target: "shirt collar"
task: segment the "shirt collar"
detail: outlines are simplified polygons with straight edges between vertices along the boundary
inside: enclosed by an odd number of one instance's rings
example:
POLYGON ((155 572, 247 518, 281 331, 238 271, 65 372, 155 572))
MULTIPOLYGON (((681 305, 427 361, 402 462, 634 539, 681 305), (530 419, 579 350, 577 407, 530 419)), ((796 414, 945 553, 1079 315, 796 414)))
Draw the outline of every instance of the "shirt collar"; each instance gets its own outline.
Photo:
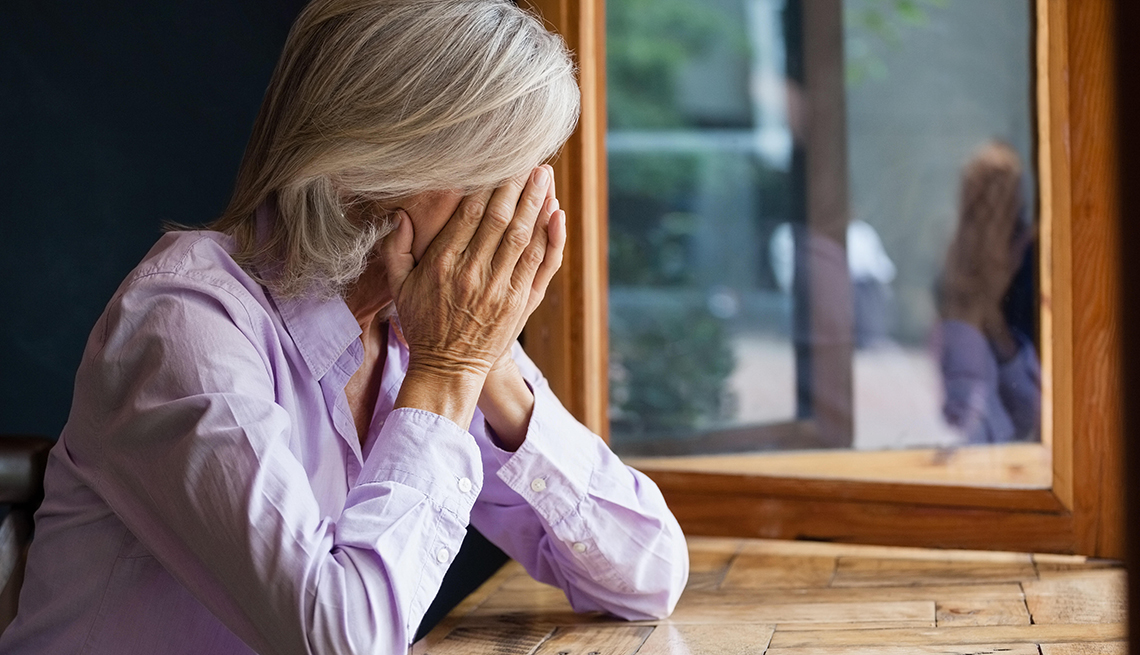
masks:
MULTIPOLYGON (((336 297, 325 299, 313 296, 289 297, 278 297, 270 286, 267 291, 308 368, 315 378, 321 379, 362 333, 358 323, 342 298, 336 297)), ((270 222, 275 219, 275 211, 269 202, 262 204, 256 211, 257 230, 259 238, 263 238, 270 222)))

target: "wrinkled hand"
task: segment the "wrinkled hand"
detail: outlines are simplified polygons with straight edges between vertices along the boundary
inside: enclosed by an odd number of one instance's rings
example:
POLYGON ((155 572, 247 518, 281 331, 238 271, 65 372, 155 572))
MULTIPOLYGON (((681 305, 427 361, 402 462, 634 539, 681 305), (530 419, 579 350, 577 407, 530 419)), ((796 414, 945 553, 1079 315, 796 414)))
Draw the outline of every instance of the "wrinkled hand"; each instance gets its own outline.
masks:
POLYGON ((413 230, 408 216, 401 214, 399 227, 383 246, 388 279, 410 355, 409 372, 421 371, 438 376, 468 376, 480 381, 509 353, 511 345, 544 295, 551 277, 560 265, 565 236, 564 215, 558 209, 549 165, 536 168, 529 176, 511 180, 495 190, 466 196, 417 264, 411 253, 413 230))
POLYGON ((561 267, 567 235, 565 221, 565 213, 559 209, 552 168, 547 166, 548 171, 551 175, 544 208, 544 215, 540 215, 540 225, 535 228, 535 239, 545 238, 545 254, 531 285, 525 309, 510 338, 505 349, 492 367, 491 375, 500 372, 517 372, 511 352, 511 346, 520 336, 527 322, 544 298, 553 276, 561 267))

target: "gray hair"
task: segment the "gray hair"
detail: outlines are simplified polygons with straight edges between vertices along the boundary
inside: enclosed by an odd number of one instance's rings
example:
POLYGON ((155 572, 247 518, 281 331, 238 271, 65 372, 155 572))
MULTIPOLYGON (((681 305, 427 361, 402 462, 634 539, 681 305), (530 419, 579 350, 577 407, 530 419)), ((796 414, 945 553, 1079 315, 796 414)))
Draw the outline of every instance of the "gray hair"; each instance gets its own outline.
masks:
POLYGON ((310 293, 334 296, 360 276, 377 242, 395 227, 389 215, 374 216, 362 223, 346 207, 359 202, 383 206, 424 191, 489 189, 555 155, 577 124, 580 100, 572 58, 561 38, 547 31, 539 20, 507 0, 313 0, 294 23, 264 99, 227 209, 211 226, 236 238, 235 260, 260 281, 286 297, 310 293), (254 212, 265 202, 275 202, 276 219, 259 235, 254 212))

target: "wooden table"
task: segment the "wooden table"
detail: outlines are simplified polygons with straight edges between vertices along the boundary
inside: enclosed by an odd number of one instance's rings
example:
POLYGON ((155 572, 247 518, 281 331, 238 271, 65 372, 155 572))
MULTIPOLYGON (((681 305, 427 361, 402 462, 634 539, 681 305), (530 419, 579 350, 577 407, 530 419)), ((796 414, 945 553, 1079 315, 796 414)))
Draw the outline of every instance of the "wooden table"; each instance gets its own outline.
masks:
POLYGON ((413 655, 744 655, 908 655, 914 653, 1032 655, 1125 655, 1125 579, 1119 563, 1064 556, 852 546, 799 542, 690 537, 691 573, 688 586, 673 615, 664 621, 626 622, 595 614, 575 615, 560 590, 532 581, 518 564, 511 562, 448 615, 440 625, 412 648, 413 655))

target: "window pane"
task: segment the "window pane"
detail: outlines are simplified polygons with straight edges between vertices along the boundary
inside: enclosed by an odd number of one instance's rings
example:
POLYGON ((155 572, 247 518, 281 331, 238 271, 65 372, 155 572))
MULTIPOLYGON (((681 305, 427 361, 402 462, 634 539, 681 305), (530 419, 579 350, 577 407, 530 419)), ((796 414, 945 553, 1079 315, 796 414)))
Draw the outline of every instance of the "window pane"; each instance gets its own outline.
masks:
POLYGON ((611 433, 614 449, 631 454, 686 454, 836 447, 880 449, 1040 439, 1040 372, 1037 358, 1036 199, 1034 152, 1032 4, 1025 0, 611 0, 607 4, 607 68, 610 245, 611 433))

